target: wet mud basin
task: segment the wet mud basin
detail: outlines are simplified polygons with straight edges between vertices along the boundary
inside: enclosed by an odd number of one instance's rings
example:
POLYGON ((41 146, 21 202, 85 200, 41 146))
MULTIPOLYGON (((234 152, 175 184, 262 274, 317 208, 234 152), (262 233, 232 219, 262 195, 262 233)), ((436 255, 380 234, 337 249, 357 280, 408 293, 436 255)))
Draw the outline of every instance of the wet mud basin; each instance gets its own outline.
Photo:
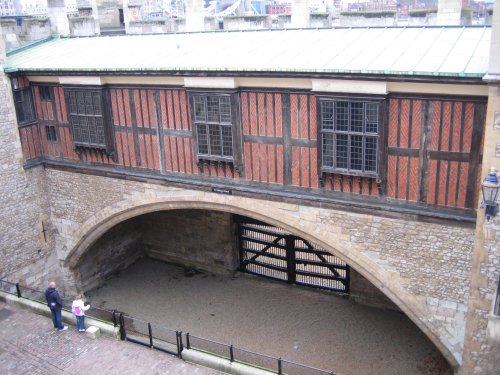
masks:
POLYGON ((306 287, 287 284, 241 273, 236 277, 228 277, 195 272, 187 274, 183 268, 147 258, 143 258, 127 269, 110 278, 100 287, 86 293, 87 299, 93 306, 121 311, 130 316, 207 339, 236 346, 240 348, 335 372, 340 375, 401 374, 451 375, 452 371, 447 362, 434 345, 403 313, 361 305, 332 293, 306 287))

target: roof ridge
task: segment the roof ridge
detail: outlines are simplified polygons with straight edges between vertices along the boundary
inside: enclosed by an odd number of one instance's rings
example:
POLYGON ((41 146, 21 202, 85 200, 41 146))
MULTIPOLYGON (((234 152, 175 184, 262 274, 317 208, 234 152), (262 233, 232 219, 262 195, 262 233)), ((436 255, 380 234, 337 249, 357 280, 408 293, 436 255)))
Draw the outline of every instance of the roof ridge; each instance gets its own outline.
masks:
POLYGON ((48 42, 55 39, 59 39, 61 37, 58 35, 50 35, 50 36, 40 39, 34 41, 14 48, 10 50, 5 55, 10 56, 30 48, 35 46, 41 44, 48 42))

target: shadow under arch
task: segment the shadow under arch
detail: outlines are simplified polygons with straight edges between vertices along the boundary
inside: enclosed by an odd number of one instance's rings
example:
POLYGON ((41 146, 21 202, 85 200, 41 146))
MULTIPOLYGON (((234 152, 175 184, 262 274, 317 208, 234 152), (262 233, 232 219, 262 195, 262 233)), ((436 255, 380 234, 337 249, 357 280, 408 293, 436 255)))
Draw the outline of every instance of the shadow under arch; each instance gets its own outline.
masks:
POLYGON ((316 234, 310 232, 302 227, 297 217, 284 210, 276 213, 260 201, 251 208, 243 207, 229 199, 223 202, 205 201, 200 201, 199 197, 191 199, 185 198, 178 200, 154 201, 150 203, 144 203, 132 204, 127 207, 119 206, 102 211, 89 219, 74 233, 73 238, 79 239, 67 245, 68 252, 63 264, 71 270, 78 266, 79 260, 93 243, 114 226, 128 219, 142 215, 155 212, 185 209, 217 211, 236 214, 258 220, 283 229, 314 243, 343 260, 374 285, 402 310, 406 315, 434 344, 454 369, 460 366, 461 358, 456 358, 452 352, 446 345, 442 337, 438 336, 426 322, 419 318, 422 314, 417 304, 413 303, 401 286, 394 283, 386 284, 386 280, 390 278, 388 271, 383 269, 373 261, 364 261, 352 256, 352 244, 344 244, 340 239, 332 241, 326 241, 316 234), (373 268, 378 268, 378 272, 386 273, 388 277, 383 277, 374 273, 373 268))

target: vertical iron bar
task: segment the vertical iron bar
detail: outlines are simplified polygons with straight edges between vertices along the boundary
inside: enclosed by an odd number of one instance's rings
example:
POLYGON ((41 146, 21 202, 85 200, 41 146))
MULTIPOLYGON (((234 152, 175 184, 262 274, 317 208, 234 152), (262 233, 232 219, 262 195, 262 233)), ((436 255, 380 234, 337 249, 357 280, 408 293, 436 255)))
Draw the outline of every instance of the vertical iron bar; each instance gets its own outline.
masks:
POLYGON ((182 337, 182 331, 176 331, 177 351, 177 356, 182 359, 182 352, 183 348, 182 337))
POLYGON ((285 237, 286 251, 287 267, 288 283, 292 284, 296 282, 295 263, 295 237, 291 235, 286 235, 285 237))
POLYGON ((233 362, 234 360, 233 346, 231 343, 230 348, 230 362, 233 362))
MULTIPOLYGON (((183 346, 182 331, 180 331, 179 334, 180 346, 180 348, 181 354, 184 348, 183 346)), ((180 358, 182 358, 182 355, 180 355, 180 358)))
POLYGON ((17 296, 20 298, 22 297, 20 288, 19 283, 14 284, 16 285, 17 296))
POLYGON ((188 333, 186 333, 186 343, 187 349, 190 349, 191 348, 190 343, 190 334, 188 333))
POLYGON ((239 256, 239 264, 240 270, 241 272, 245 272, 246 270, 244 262, 243 239, 242 241, 242 223, 238 221, 237 221, 236 225, 237 237, 239 256))
POLYGON ((123 315, 123 313, 120 313, 119 319, 120 325, 120 338, 121 340, 125 340, 126 338, 126 334, 125 321, 123 315))
POLYGON ((153 341, 152 330, 151 323, 148 322, 148 329, 150 344, 151 349, 153 346, 153 341))
POLYGON ((114 327, 117 327, 118 324, 116 316, 116 310, 113 310, 112 313, 113 323, 114 327))
POLYGON ((179 338, 179 333, 180 332, 176 331, 176 338, 177 354, 178 358, 180 355, 180 349, 179 345, 180 347, 179 338))
POLYGON ((350 293, 350 267, 346 265, 345 275, 344 292, 348 294, 350 293))
POLYGON ((278 358, 278 375, 282 375, 282 360, 281 358, 282 357, 278 358))

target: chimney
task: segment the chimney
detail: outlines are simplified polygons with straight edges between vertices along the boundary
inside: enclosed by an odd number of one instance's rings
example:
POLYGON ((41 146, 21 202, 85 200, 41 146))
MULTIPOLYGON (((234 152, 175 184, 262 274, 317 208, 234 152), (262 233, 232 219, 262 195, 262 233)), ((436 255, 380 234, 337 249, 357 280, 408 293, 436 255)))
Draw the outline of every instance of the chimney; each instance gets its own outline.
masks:
POLYGON ((186 31, 191 32, 204 31, 205 27, 204 22, 204 11, 203 0, 186 0, 185 5, 186 3, 186 9, 185 13, 186 21, 186 31))
POLYGON ((2 63, 3 65, 6 61, 6 49, 5 36, 3 32, 1 24, 0 25, 0 74, 3 74, 2 63))
POLYGON ((310 9, 309 0, 292 0, 292 4, 291 27, 294 28, 306 28, 310 27, 310 9))
POLYGON ((51 34, 58 34, 64 36, 70 36, 70 30, 68 18, 66 13, 65 2, 64 0, 47 0, 48 12, 51 25, 51 34))
POLYGON ((438 0, 437 25, 442 26, 460 26, 461 22, 462 0, 438 0))

